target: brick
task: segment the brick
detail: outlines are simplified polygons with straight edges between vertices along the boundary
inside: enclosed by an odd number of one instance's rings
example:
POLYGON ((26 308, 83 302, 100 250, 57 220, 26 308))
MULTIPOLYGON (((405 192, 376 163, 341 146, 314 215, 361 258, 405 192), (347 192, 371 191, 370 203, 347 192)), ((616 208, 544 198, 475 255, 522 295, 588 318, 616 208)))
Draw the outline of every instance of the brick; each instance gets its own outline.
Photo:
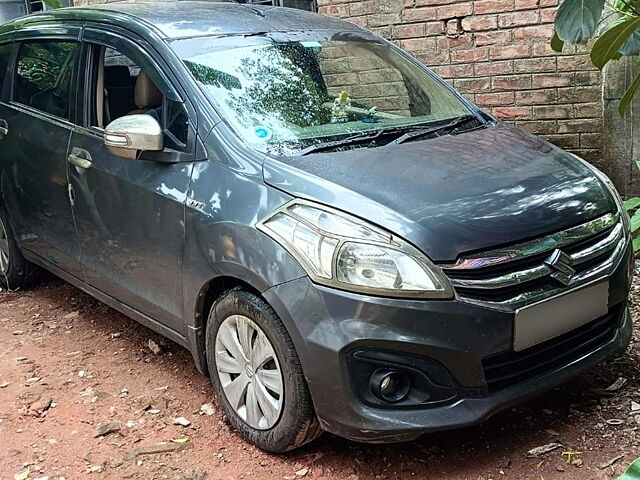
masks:
POLYGON ((555 119, 570 118, 570 110, 568 107, 556 106, 533 106, 533 114, 534 118, 539 119, 555 119))
POLYGON ((569 86, 573 85, 574 81, 574 74, 563 74, 533 74, 532 79, 532 88, 547 88, 556 87, 569 86))
POLYGON ((474 67, 475 71, 475 74, 479 76, 492 75, 508 74, 513 73, 513 60, 507 60, 505 61, 495 61, 484 63, 476 63, 474 67))
POLYGON ((547 8, 545 9, 541 9, 540 12, 540 17, 541 23, 549 23, 553 24, 554 23, 556 18, 557 10, 556 8, 547 8))
POLYGON ((355 2, 349 4, 349 12, 351 17, 355 17, 365 15, 370 15, 376 13, 376 2, 372 0, 368 0, 366 1, 355 2))
POLYGON ((545 105, 557 103, 557 90, 553 89, 545 89, 543 90, 537 90, 521 91, 515 92, 515 100, 517 105, 545 105))
POLYGON ((499 46, 495 46, 490 48, 490 58, 493 60, 499 59, 522 58, 529 57, 531 52, 531 45, 519 44, 521 45, 499 46))
POLYGON ((460 63, 475 62, 484 60, 488 60, 489 56, 489 52, 488 48, 484 47, 474 48, 467 50, 458 50, 451 52, 452 61, 460 63))
POLYGON ((402 13, 402 20, 405 22, 421 22, 432 21, 436 20, 436 8, 426 7, 424 8, 417 8, 405 9, 402 13))
POLYGON ((496 107, 491 109, 492 114, 500 119, 507 120, 526 119, 531 118, 531 107, 517 107, 496 107))
POLYGON ((602 132, 603 128, 603 119, 570 119, 566 120, 559 120, 557 133, 591 133, 602 132))
POLYGON ((587 55, 575 55, 571 56, 561 56, 557 57, 557 63, 559 71, 593 70, 595 68, 592 63, 590 57, 587 55))
POLYGON ((602 103, 598 102, 600 103, 582 104, 573 105, 573 110, 575 118, 598 118, 602 116, 602 103))
POLYGON ((601 75, 599 71, 592 71, 590 72, 576 72, 575 75, 574 85, 578 86, 599 85, 601 84, 601 75))
POLYGON ((571 104, 585 102, 599 102, 602 98, 602 92, 600 88, 592 87, 571 87, 567 88, 558 88, 558 103, 562 104, 567 103, 571 104))
POLYGON ((462 19, 462 26, 465 31, 473 32, 486 31, 493 30, 497 28, 498 24, 498 17, 494 15, 483 15, 481 16, 472 16, 466 17, 462 19))
POLYGON ((603 139, 601 133, 580 133, 580 140, 579 144, 580 148, 602 148, 603 139))
POLYGON ((394 38, 405 39, 410 38, 423 37, 425 34, 425 28, 424 24, 410 24, 408 25, 396 26, 392 28, 392 34, 394 38))
POLYGON ((474 12, 477 14, 496 13, 501 13, 507 11, 513 10, 514 6, 514 0, 478 0, 475 4, 474 12))
POLYGON ((437 8, 436 13, 436 18, 440 20, 463 17, 473 14, 473 2, 466 1, 437 8))
POLYGON ((475 46, 481 46, 505 44, 511 43, 512 38, 511 31, 507 30, 502 31, 493 31, 485 33, 478 33, 474 34, 475 46))
POLYGON ((454 64, 452 65, 442 65, 433 67, 434 71, 440 75, 447 78, 454 78, 474 77, 474 68, 473 64, 454 64))
POLYGON ((576 148, 580 146, 580 142, 579 135, 566 135, 545 135, 545 138, 552 143, 557 146, 564 149, 576 148))
POLYGON ((517 127, 525 130, 531 133, 539 135, 544 134, 553 134, 557 132, 557 125, 556 121, 544 120, 546 121, 518 121, 516 124, 517 127))
POLYGON ((490 87, 490 78, 473 78, 471 79, 454 79, 453 83, 455 88, 458 89, 464 93, 472 93, 485 92, 489 91, 490 87))
POLYGON ((534 11, 529 11, 506 13, 498 15, 498 23, 501 28, 505 28, 529 25, 538 24, 540 20, 540 15, 539 11, 533 10, 534 11))
POLYGON ((515 0, 514 5, 514 10, 527 10, 537 8, 539 7, 539 1, 541 0, 515 0))
POLYGON ((450 51, 446 50, 442 51, 438 51, 432 50, 434 51, 411 51, 419 61, 429 66, 442 65, 449 64, 451 59, 450 58, 450 51))
POLYGON ((436 43, 436 47, 438 50, 453 49, 458 49, 463 47, 467 49, 473 47, 473 37, 470 35, 461 35, 461 36, 450 38, 452 37, 443 37, 437 38, 436 43))
POLYGON ((420 38, 401 40, 401 47, 408 51, 413 52, 431 50, 435 50, 436 46, 436 40, 433 38, 426 37, 428 38, 420 38))
POLYGON ((401 23, 401 15, 398 13, 391 13, 389 14, 381 14, 371 15, 369 18, 369 24, 373 26, 378 26, 395 25, 401 23))
POLYGON ((559 0, 539 0, 540 4, 539 6, 542 7, 557 7, 559 4, 559 0))
POLYGON ((531 88, 531 76, 525 75, 514 75, 510 76, 492 77, 492 86, 493 90, 522 90, 531 88))
POLYGON ((513 105, 515 97, 514 92, 499 92, 497 93, 490 93, 476 94, 476 103, 482 106, 500 106, 513 105))
POLYGON ((542 58, 536 58, 518 59, 514 60, 514 72, 519 73, 527 73, 550 72, 556 72, 558 69, 555 57, 542 58))
POLYGON ((536 25, 532 26, 518 27, 514 30, 513 34, 513 38, 518 41, 525 40, 533 40, 548 41, 552 38, 554 30, 554 26, 551 24, 547 24, 545 25, 536 25))

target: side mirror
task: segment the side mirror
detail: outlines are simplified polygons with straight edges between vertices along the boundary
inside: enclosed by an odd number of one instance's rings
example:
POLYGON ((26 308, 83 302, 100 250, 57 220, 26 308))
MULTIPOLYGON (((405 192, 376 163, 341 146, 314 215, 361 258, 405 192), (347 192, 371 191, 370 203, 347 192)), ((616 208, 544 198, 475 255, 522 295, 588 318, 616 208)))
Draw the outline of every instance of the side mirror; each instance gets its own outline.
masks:
POLYGON ((126 158, 132 159, 136 159, 139 151, 163 151, 163 133, 161 127, 153 116, 146 114, 135 114, 122 117, 115 120, 108 125, 105 130, 104 143, 108 150, 115 155, 126 158))

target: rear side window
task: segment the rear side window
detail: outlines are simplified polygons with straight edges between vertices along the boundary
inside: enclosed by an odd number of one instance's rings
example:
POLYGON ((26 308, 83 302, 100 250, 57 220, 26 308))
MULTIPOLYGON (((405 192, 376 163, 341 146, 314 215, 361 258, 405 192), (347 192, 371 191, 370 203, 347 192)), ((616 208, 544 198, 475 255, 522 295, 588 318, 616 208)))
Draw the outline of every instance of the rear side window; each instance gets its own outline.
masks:
POLYGON ((77 64, 80 48, 80 44, 75 42, 41 41, 24 43, 20 47, 18 57, 15 90, 15 101, 55 116, 69 120, 69 109, 71 101, 71 87, 77 64))
POLYGON ((12 49, 12 44, 5 44, 0 46, 0 93, 1 93, 4 80, 8 67, 10 61, 10 57, 12 49))

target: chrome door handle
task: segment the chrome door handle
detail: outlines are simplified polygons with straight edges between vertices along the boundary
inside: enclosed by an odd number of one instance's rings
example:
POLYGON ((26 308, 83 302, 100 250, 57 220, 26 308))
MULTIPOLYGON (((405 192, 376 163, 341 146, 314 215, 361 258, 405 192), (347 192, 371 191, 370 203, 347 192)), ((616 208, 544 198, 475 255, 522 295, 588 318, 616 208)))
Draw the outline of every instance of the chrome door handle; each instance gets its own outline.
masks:
POLYGON ((8 135, 9 132, 8 127, 8 123, 4 120, 0 120, 0 137, 4 137, 4 136, 8 135))
POLYGON ((82 158, 74 154, 70 154, 67 159, 69 163, 77 167, 84 169, 88 169, 91 167, 92 163, 89 159, 82 158))

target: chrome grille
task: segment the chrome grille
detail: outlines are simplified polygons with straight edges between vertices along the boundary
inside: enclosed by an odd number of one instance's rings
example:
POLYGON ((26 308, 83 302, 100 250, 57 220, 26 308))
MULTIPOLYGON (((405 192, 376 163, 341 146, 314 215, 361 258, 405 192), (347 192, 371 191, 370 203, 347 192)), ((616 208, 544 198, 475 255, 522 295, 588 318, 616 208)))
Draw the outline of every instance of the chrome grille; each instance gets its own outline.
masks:
POLYGON ((623 224, 617 214, 607 214, 587 223, 537 239, 507 247, 462 257, 454 264, 440 265, 451 281, 459 297, 469 302, 487 304, 496 308, 510 310, 539 299, 559 293, 565 289, 609 273, 622 255, 627 244, 623 224))

